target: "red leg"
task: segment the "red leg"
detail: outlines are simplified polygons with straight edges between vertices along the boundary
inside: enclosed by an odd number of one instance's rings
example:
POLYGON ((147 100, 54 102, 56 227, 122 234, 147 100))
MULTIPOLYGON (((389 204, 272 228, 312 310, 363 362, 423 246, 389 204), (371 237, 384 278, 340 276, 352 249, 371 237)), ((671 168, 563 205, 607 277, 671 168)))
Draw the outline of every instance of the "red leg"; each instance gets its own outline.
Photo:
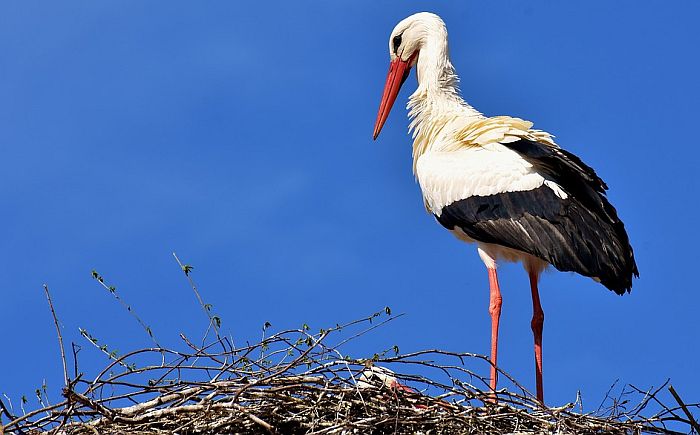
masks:
POLYGON ((544 313, 541 306, 538 289, 538 274, 530 272, 529 274, 533 305, 533 315, 531 323, 531 328, 533 332, 534 338, 535 366, 536 376, 536 383, 537 397, 540 403, 544 404, 543 393, 542 370, 542 335, 544 319, 544 313))
POLYGON ((498 281, 497 273, 495 268, 488 268, 490 291, 490 298, 489 311, 491 318, 491 361, 493 365, 491 369, 490 387, 494 394, 494 403, 495 401, 495 391, 497 383, 497 378, 498 374, 495 367, 497 363, 498 339, 499 322, 501 313, 502 299, 498 281))

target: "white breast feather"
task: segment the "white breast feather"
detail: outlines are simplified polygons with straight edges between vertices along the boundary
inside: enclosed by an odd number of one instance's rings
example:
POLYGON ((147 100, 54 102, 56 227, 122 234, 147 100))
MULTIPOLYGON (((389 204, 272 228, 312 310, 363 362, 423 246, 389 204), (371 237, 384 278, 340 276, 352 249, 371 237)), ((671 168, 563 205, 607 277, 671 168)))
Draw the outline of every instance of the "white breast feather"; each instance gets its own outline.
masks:
POLYGON ((442 208, 456 201, 475 196, 484 196, 507 192, 524 191, 536 189, 544 184, 551 188, 560 198, 566 198, 566 194, 560 186, 537 173, 530 164, 514 151, 498 143, 493 143, 482 146, 464 148, 458 151, 442 152, 428 151, 417 160, 416 173, 428 211, 441 216, 442 208))

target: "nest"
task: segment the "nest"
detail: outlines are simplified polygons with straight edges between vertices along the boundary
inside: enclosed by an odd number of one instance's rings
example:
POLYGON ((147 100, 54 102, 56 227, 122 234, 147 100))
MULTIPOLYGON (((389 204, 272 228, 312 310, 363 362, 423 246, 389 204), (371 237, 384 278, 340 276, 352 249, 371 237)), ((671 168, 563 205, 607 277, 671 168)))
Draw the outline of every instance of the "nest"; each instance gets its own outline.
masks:
MULTIPOLYGON (((196 344, 182 334, 182 350, 168 349, 159 346, 151 330, 95 271, 92 275, 136 318, 155 345, 119 356, 83 329, 81 335, 110 359, 102 371, 89 377, 79 371, 77 346, 73 344, 72 376, 69 371, 60 328, 46 285, 45 290, 57 332, 65 381, 61 401, 52 405, 37 392, 42 408, 16 415, 11 403, 0 402, 0 434, 188 434, 221 433, 250 434, 520 434, 529 433, 584 434, 671 434, 700 432, 691 412, 700 409, 700 404, 685 404, 669 385, 675 405, 667 405, 666 385, 645 391, 628 385, 612 395, 613 387, 595 413, 584 413, 580 396, 573 402, 557 408, 543 407, 530 392, 503 371, 498 370, 501 389, 491 392, 487 379, 478 374, 490 371, 489 358, 474 354, 429 350, 401 354, 396 346, 359 360, 343 353, 348 343, 396 318, 388 308, 362 319, 314 332, 306 325, 266 336, 258 343, 238 346, 219 332, 220 320, 202 300, 189 274, 192 267, 180 264, 210 322, 203 339, 196 344)), ((270 325, 262 327, 266 335, 270 325)))
POLYGON ((182 336, 188 350, 184 352, 156 347, 138 350, 119 357, 114 356, 106 367, 91 380, 76 371, 63 391, 64 401, 15 417, 3 403, 3 411, 10 420, 3 427, 5 433, 98 434, 234 433, 239 434, 447 434, 464 433, 493 434, 516 433, 605 434, 675 433, 668 425, 685 425, 690 431, 693 420, 680 416, 688 406, 666 407, 657 398, 660 389, 644 391, 629 387, 596 414, 576 412, 579 401, 556 408, 542 407, 530 393, 505 373, 500 372, 508 387, 495 392, 487 390, 488 381, 468 367, 478 365, 488 368, 488 359, 480 355, 432 350, 402 354, 395 348, 386 350, 368 359, 352 359, 341 353, 342 345, 393 318, 389 316, 382 322, 371 324, 382 312, 367 318, 311 334, 308 327, 276 333, 256 344, 236 347, 227 338, 216 335, 207 346, 198 346, 182 336), (652 405, 661 410, 644 418, 641 413, 652 405), (633 407, 628 396, 633 393, 641 397, 633 407), (349 338, 342 336, 354 328, 349 338))

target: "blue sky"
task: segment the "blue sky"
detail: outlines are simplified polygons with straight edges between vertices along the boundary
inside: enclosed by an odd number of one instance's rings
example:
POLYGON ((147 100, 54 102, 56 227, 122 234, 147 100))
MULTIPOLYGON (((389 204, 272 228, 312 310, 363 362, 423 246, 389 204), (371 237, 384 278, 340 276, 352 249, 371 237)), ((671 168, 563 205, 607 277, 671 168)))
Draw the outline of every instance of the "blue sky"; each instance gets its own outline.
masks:
MULTIPOLYGON (((427 9, 439 13, 449 26, 451 51, 465 99, 487 115, 507 114, 532 120, 592 166, 611 185, 609 196, 627 225, 641 273, 631 294, 620 298, 589 279, 552 271, 543 277, 545 396, 552 406, 574 400, 577 389, 595 408, 615 379, 644 388, 670 379, 688 402, 700 400, 700 381, 694 368, 700 356, 695 247, 700 243, 697 227, 698 105, 700 100, 697 20, 700 4, 691 1, 492 2, 353 1, 349 2, 79 2, 5 2, 0 5, 0 226, 4 231, 0 260, 1 320, 0 390, 14 399, 32 392, 45 379, 57 392, 63 382, 53 327, 40 285, 49 283, 67 340, 83 344, 84 371, 105 364, 77 334, 80 326, 121 351, 150 344, 138 326, 89 275, 96 268, 146 320, 163 343, 176 345, 178 333, 201 334, 205 321, 170 252, 195 266, 194 278, 223 320, 223 329, 241 340, 258 338, 265 320, 278 329, 308 323, 318 328, 366 315, 387 305, 407 315, 354 344, 353 355, 368 355, 395 344, 405 351, 433 348, 488 353, 489 331, 487 274, 473 247, 458 242, 426 214, 411 169, 411 154, 404 105, 416 81, 409 78, 377 143, 370 137, 388 65, 387 41, 394 24, 409 14, 427 9)), ((530 298, 526 275, 517 264, 501 268, 503 296, 500 366, 534 390, 530 298)))

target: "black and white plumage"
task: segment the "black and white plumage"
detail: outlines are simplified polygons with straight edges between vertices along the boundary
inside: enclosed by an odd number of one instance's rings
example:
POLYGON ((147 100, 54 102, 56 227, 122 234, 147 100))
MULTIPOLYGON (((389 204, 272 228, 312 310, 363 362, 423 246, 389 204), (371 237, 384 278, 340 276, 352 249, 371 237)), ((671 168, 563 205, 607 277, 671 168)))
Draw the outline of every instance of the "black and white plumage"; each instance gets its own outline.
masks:
POLYGON ((539 143, 522 139, 505 145, 532 165, 534 170, 545 178, 542 185, 529 190, 510 190, 510 186, 503 186, 499 192, 487 195, 474 195, 454 200, 435 213, 437 220, 449 230, 459 229, 472 239, 483 243, 496 244, 532 255, 552 265, 560 271, 571 271, 593 278, 618 294, 631 290, 632 276, 638 273, 629 241, 623 225, 616 212, 605 196, 606 185, 592 170, 571 153, 539 143))
MULTIPOLYGON (((502 301, 496 271, 499 260, 522 262, 529 275, 533 301, 533 319, 531 324, 534 335, 538 398, 543 401, 542 374, 542 329, 544 314, 540 304, 538 288, 539 275, 549 264, 562 271, 571 271, 594 279, 619 295, 631 290, 633 276, 639 276, 632 249, 623 224, 605 194, 607 186, 594 170, 573 154, 559 147, 549 133, 532 128, 531 122, 508 116, 486 117, 462 100, 457 86, 458 78, 449 58, 446 27, 438 16, 430 13, 419 13, 406 18, 394 28, 389 41, 391 63, 374 131, 376 139, 411 68, 417 71, 418 87, 410 97, 408 105, 414 139, 413 147, 414 171, 421 188, 426 209, 445 227, 453 232, 459 239, 477 244, 479 254, 488 269, 491 295, 489 311, 492 319, 492 362, 496 364, 498 329, 502 301)), ((495 390, 497 372, 492 368, 491 387, 495 390)))

